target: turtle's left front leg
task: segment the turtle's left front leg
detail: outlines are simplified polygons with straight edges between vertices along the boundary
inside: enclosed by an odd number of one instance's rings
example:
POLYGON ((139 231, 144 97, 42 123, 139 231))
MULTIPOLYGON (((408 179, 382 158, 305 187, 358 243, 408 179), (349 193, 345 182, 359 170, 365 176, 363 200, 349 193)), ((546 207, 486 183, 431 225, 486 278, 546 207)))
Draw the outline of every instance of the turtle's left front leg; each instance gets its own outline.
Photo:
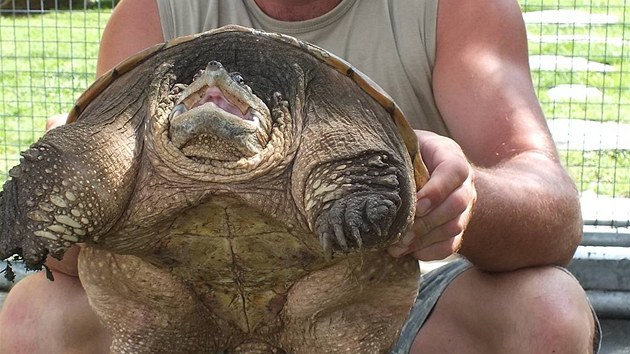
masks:
POLYGON ((404 177, 406 173, 403 164, 397 163, 396 159, 386 153, 370 152, 359 158, 332 161, 316 167, 308 177, 304 194, 305 210, 310 227, 319 236, 326 255, 330 257, 333 251, 346 251, 362 247, 385 246, 400 238, 410 221, 408 183, 404 177))

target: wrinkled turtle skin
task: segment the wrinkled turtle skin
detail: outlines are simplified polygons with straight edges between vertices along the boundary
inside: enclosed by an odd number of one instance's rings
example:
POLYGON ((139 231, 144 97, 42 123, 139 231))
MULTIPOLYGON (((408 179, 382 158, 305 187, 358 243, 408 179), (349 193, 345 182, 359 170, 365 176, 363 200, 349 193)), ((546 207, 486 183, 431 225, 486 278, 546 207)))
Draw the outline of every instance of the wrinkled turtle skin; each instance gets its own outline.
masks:
POLYGON ((80 99, 69 117, 70 124, 52 130, 22 154, 21 164, 13 168, 0 199, 0 258, 18 254, 31 269, 41 269, 47 254, 60 259, 67 248, 77 242, 86 244, 79 258, 79 274, 93 309, 113 336, 112 353, 386 353, 395 341, 418 289, 418 264, 413 258, 393 259, 383 249, 399 239, 413 220, 416 184, 428 178, 418 157, 415 139, 398 108, 380 89, 344 62, 318 48, 288 37, 232 26, 155 46, 124 62, 98 80, 80 99))

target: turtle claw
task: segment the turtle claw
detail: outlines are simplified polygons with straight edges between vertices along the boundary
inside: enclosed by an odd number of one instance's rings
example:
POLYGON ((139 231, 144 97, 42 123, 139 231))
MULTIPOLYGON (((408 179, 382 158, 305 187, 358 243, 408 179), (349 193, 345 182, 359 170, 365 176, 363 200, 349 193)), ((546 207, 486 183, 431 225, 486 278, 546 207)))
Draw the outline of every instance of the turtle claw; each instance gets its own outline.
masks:
POLYGON ((320 236, 320 242, 322 245, 324 253, 324 256, 327 261, 329 261, 332 259, 333 247, 331 240, 328 234, 326 233, 325 233, 320 236))
POLYGON ((346 253, 353 249, 357 249, 367 246, 375 246, 387 242, 390 238, 387 232, 392 224, 398 209, 398 203, 396 203, 396 195, 392 193, 368 193, 357 195, 350 195, 332 202, 332 206, 322 211, 315 223, 315 231, 320 235, 320 239, 326 258, 334 251, 340 251, 346 253))
POLYGON ((353 227, 351 231, 351 235, 352 235, 354 241, 356 242, 358 247, 361 248, 363 245, 363 241, 361 237, 359 229, 355 227, 353 227))
POLYGON ((345 252, 349 251, 348 250, 348 244, 343 230, 343 226, 340 224, 336 224, 333 226, 334 230, 335 238, 339 247, 345 252))
POLYGON ((12 283, 15 279, 16 277, 12 267, 12 264, 8 261, 6 261, 6 265, 5 269, 1 270, 0 273, 0 274, 4 273, 4 275, 5 279, 12 283))

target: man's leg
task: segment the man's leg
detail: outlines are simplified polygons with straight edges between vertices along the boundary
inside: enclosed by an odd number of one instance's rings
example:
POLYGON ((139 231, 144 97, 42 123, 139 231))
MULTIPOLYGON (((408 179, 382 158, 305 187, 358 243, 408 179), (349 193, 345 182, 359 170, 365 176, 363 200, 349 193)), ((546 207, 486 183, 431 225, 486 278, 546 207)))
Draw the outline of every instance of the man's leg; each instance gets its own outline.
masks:
POLYGON ((73 257, 75 263, 74 270, 72 264, 50 264, 55 279, 54 283, 47 279, 43 271, 28 276, 14 286, 9 293, 0 312, 0 353, 50 354, 107 353, 111 340, 110 335, 100 323, 88 303, 86 294, 77 277, 70 274, 76 273, 76 249, 64 259, 65 263, 72 263, 73 257), (60 272, 56 269, 67 272, 60 272))
POLYGON ((420 330, 410 353, 593 353, 593 340, 596 330, 596 322, 585 294, 577 281, 564 270, 554 267, 543 267, 520 270, 516 272, 488 274, 472 268, 465 271, 452 281, 438 300, 430 315, 420 330))

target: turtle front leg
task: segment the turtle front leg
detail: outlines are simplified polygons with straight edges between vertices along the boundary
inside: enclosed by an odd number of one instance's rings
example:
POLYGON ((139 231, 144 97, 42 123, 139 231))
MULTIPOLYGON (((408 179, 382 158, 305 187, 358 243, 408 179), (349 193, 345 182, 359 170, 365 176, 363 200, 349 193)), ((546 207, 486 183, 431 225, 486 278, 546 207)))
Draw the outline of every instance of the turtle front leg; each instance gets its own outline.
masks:
POLYGON ((317 167, 308 177, 305 190, 305 208, 310 226, 319 237, 326 256, 330 257, 333 251, 347 252, 352 249, 386 245, 398 239, 408 223, 409 214, 401 206, 406 203, 401 198, 401 189, 405 190, 403 172, 388 154, 374 152, 363 157, 350 160, 333 161, 317 167))
POLYGON ((140 146, 134 130, 121 128, 114 125, 91 126, 86 124, 76 123, 57 128, 49 132, 22 154, 21 163, 10 171, 11 180, 6 182, 0 196, 0 260, 16 254, 23 259, 29 269, 41 269, 48 254, 60 260, 66 249, 76 242, 97 241, 98 237, 108 230, 121 213, 133 189, 137 165, 133 160, 140 146))

